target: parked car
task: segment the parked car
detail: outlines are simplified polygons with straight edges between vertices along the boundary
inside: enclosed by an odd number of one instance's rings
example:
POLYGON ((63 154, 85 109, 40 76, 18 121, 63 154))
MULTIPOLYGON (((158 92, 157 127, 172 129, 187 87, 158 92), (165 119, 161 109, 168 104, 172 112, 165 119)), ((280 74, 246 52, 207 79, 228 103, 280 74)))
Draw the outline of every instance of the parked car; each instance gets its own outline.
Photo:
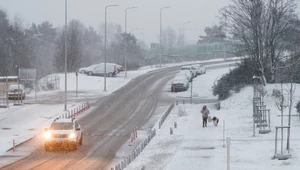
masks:
POLYGON ((193 77, 192 73, 188 70, 180 70, 180 72, 176 74, 184 74, 188 77, 188 81, 191 82, 193 78, 193 77))
POLYGON ((196 75, 195 69, 194 71, 192 68, 192 66, 183 66, 182 65, 181 70, 191 71, 190 72, 192 76, 193 79, 196 75))
POLYGON ((22 100, 20 99, 24 100, 26 96, 26 94, 24 86, 21 84, 13 84, 9 86, 8 91, 8 99, 12 100, 10 99, 22 100))
POLYGON ((191 66, 194 68, 195 68, 197 76, 198 75, 205 74, 206 72, 206 68, 204 67, 200 64, 196 64, 191 66))
POLYGON ((54 120, 49 129, 45 128, 44 136, 45 140, 44 145, 46 151, 48 151, 51 149, 61 148, 61 147, 65 149, 71 150, 77 149, 78 146, 83 144, 83 137, 81 128, 78 122, 75 118, 68 118, 62 119, 58 118, 54 120))
POLYGON ((93 64, 93 65, 86 67, 81 68, 79 69, 79 73, 83 74, 87 74, 88 72, 88 70, 90 70, 97 66, 99 64, 93 64))
POLYGON ((114 65, 109 65, 111 64, 106 65, 106 71, 105 70, 105 68, 104 64, 101 63, 99 64, 94 67, 90 68, 87 70, 87 74, 91 76, 94 75, 96 75, 105 76, 105 73, 106 72, 106 76, 110 77, 111 77, 115 76, 118 72, 116 66, 114 65))
POLYGON ((184 75, 178 75, 172 80, 171 91, 173 92, 182 91, 186 91, 189 87, 189 82, 184 75))
MULTIPOLYGON (((124 71, 124 70, 123 66, 119 65, 120 64, 110 63, 106 63, 106 65, 111 65, 116 66, 116 67, 118 71, 118 73, 122 71, 124 71)), ((101 63, 99 64, 103 64, 105 63, 101 63)))
POLYGON ((188 75, 191 75, 187 72, 180 72, 176 74, 175 77, 180 76, 184 76, 189 82, 190 80, 190 76, 188 75))
MULTIPOLYGON (((106 63, 106 66, 115 66, 117 70, 117 74, 118 73, 122 71, 124 71, 124 70, 123 66, 119 65, 120 64, 110 63, 106 63)), ((100 63, 99 65, 103 65, 104 67, 104 63, 100 63)))

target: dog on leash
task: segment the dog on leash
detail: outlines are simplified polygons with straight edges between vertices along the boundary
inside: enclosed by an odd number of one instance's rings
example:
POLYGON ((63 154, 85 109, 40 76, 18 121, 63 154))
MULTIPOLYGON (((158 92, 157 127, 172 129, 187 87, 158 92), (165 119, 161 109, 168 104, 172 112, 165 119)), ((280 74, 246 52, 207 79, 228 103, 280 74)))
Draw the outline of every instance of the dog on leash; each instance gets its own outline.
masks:
POLYGON ((214 125, 217 126, 219 122, 219 118, 215 117, 213 117, 212 120, 214 125))

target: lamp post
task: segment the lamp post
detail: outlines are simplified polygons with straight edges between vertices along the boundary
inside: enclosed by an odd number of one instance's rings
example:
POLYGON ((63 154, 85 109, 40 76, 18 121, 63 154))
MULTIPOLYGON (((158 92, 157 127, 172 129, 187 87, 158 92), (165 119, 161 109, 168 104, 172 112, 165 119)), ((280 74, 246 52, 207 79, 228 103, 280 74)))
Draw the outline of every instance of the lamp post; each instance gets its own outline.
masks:
POLYGON ((145 40, 145 36, 144 33, 141 33, 139 34, 143 36, 142 40, 144 41, 145 40))
POLYGON ((113 7, 118 6, 120 5, 107 5, 105 8, 105 41, 104 45, 105 43, 104 54, 104 92, 106 92, 106 61, 107 51, 106 47, 107 37, 107 8, 109 7, 113 7))
POLYGON ((136 8, 138 7, 129 7, 125 9, 125 37, 124 35, 125 41, 125 54, 124 52, 125 58, 124 56, 125 60, 124 58, 125 62, 124 60, 125 64, 124 62, 125 68, 125 78, 127 78, 127 10, 136 8))
POLYGON ((189 21, 184 23, 183 24, 183 28, 182 26, 183 32, 183 47, 185 43, 184 41, 186 40, 184 40, 185 36, 185 25, 191 23, 191 21, 189 21))
POLYGON ((64 40, 65 48, 64 46, 65 50, 65 69, 64 67, 65 71, 65 100, 64 109, 66 112, 67 108, 67 0, 65 0, 65 31, 64 40))
POLYGON ((162 53, 161 49, 161 45, 162 41, 161 43, 162 39, 161 35, 162 33, 162 10, 165 9, 169 8, 172 6, 168 6, 164 7, 161 7, 160 10, 160 43, 159 47, 160 59, 160 68, 161 66, 162 56, 161 51, 162 53))

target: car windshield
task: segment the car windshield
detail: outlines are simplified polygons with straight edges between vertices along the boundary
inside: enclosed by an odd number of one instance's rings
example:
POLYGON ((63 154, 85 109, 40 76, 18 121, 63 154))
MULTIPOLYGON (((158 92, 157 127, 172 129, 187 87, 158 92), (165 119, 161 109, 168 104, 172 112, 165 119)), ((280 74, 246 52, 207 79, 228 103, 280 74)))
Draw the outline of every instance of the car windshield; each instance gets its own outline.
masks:
POLYGON ((50 128, 50 130, 69 130, 73 129, 73 124, 71 123, 53 123, 50 128))
POLYGON ((186 77, 182 75, 178 75, 180 76, 177 76, 173 79, 176 80, 186 80, 186 77))
POLYGON ((91 69, 97 66, 98 65, 92 65, 87 68, 91 69))
POLYGON ((13 92, 18 90, 19 89, 22 90, 20 85, 18 89, 18 86, 19 85, 12 85, 14 86, 10 86, 8 90, 9 92, 13 92))

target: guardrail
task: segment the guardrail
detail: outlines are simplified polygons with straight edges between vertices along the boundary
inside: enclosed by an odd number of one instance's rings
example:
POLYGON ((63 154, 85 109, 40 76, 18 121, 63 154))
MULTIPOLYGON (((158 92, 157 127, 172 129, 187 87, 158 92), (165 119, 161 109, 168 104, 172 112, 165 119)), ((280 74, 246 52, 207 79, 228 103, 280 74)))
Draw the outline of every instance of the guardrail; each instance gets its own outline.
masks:
POLYGON ((89 102, 85 102, 87 103, 84 103, 75 107, 59 116, 59 118, 72 118, 77 116, 90 108, 90 106, 89 102))
POLYGON ((160 129, 163 123, 171 111, 174 107, 174 103, 172 103, 165 112, 159 122, 159 129, 160 129))

